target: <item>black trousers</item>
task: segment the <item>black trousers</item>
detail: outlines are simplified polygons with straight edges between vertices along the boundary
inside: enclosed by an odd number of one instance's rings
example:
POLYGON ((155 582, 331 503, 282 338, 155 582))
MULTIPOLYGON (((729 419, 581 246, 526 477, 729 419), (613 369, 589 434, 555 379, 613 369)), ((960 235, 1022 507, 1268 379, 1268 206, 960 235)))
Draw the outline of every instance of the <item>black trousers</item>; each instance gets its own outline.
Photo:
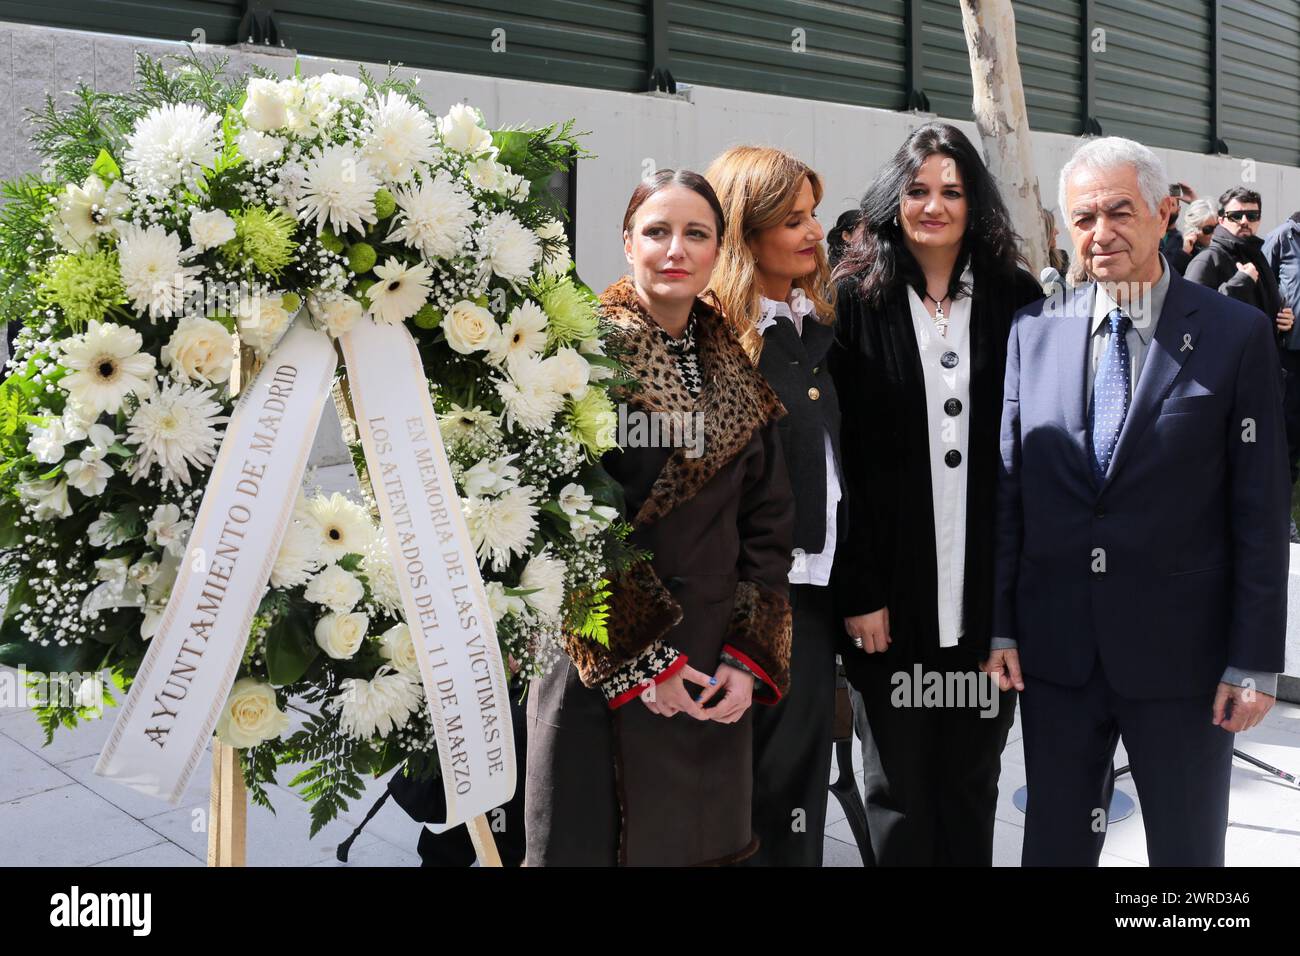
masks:
POLYGON ((1211 724, 1214 690, 1193 699, 1129 700, 1111 691, 1099 662, 1084 687, 1068 688, 1026 676, 1021 702, 1028 791, 1022 865, 1097 866, 1105 837, 1104 811, 1113 791, 1112 758, 1122 735, 1141 805, 1150 866, 1223 866, 1234 734, 1211 724))
POLYGON ((1292 485, 1300 475, 1300 351, 1280 350, 1281 365, 1285 372, 1284 411, 1292 485))
POLYGON ((1001 754, 1014 718, 1016 691, 1001 692, 979 673, 977 656, 960 645, 953 648, 935 648, 919 660, 906 660, 891 653, 866 655, 867 665, 856 669, 853 699, 858 736, 862 738, 867 818, 873 851, 879 866, 991 866, 1001 754), (924 689, 938 682, 942 690, 928 697, 924 689))
POLYGON ((829 587, 795 585, 791 586, 792 626, 791 690, 776 706, 754 706, 753 744, 754 748, 753 826, 760 846, 745 866, 821 866, 831 761, 836 671, 836 629, 843 627, 832 606, 829 587))

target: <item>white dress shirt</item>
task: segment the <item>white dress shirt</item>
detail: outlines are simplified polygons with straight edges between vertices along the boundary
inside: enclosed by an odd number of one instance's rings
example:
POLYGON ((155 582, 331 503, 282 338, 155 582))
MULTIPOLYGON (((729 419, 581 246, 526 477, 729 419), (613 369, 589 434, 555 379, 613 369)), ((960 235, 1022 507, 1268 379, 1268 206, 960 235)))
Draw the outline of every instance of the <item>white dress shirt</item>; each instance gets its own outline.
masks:
MULTIPOLYGON (((970 378, 972 362, 969 331, 971 306, 969 295, 956 298, 947 311, 947 330, 944 336, 917 293, 909 285, 908 298, 924 378, 930 450, 930 467, 934 518, 937 579, 937 612, 940 647, 955 647, 964 633, 963 608, 966 534, 966 512, 970 402, 970 378), (953 398, 962 403, 958 414, 949 415, 944 405, 953 398), (958 362, 950 369, 941 362, 945 353, 955 353, 958 362), (947 463, 946 456, 955 451, 961 458, 954 466, 947 463)), ((974 278, 968 268, 961 278, 969 289, 974 278)))
MULTIPOLYGON (((841 487, 836 465, 831 437, 828 431, 824 436, 826 483, 826 515, 825 520, 826 536, 821 550, 813 554, 806 553, 803 549, 795 548, 792 553, 792 562, 787 581, 792 584, 829 585, 835 550, 837 508, 841 495, 841 487)), ((802 337, 804 317, 814 312, 813 304, 799 289, 793 289, 789 303, 760 296, 760 313, 757 328, 760 335, 777 323, 779 316, 791 320, 797 334, 802 337)))

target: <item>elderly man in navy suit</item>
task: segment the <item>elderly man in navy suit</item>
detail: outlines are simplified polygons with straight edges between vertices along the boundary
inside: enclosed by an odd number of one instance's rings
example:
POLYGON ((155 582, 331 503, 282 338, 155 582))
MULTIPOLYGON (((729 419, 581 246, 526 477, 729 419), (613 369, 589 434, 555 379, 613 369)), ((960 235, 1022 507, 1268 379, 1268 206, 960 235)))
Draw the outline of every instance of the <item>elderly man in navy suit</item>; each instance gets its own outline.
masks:
POLYGON ((1142 144, 1111 136, 1083 144, 1061 171, 1059 200, 1089 282, 1022 310, 1010 334, 1004 396, 993 649, 984 668, 1020 691, 1029 797, 1022 862, 1026 865, 1097 865, 1113 785, 1110 766, 1120 736, 1124 741, 1143 813, 1151 865, 1223 865, 1233 736, 1256 725, 1271 708, 1284 653, 1289 488, 1281 377, 1271 319, 1252 307, 1180 278, 1159 255, 1159 241, 1173 206, 1162 162, 1142 144))

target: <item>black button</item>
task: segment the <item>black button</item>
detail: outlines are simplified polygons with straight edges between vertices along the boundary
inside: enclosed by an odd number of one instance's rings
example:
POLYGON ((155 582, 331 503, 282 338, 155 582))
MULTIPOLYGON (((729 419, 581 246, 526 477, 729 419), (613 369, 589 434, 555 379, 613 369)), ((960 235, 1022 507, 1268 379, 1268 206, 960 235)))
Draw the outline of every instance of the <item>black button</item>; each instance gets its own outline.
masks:
POLYGON ((954 449, 947 452, 944 457, 945 463, 950 467, 955 468, 961 463, 962 457, 960 451, 954 449))
POLYGON ((954 351, 945 351, 941 357, 941 363, 943 367, 950 369, 955 367, 959 361, 959 356, 954 351))
POLYGON ((962 404, 960 400, 955 398, 950 398, 944 402, 944 410, 947 415, 952 416, 958 415, 962 409, 962 404))
POLYGON ((1101 518, 1105 517, 1106 512, 1103 505, 1098 504, 1095 509, 1094 513, 1096 518, 1101 518))

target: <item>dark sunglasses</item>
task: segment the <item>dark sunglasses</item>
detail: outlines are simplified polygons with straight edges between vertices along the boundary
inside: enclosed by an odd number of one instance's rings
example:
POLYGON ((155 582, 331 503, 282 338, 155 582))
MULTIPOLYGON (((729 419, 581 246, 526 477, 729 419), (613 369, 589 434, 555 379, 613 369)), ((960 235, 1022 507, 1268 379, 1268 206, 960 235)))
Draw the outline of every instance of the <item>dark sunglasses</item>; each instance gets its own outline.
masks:
POLYGON ((1248 211, 1246 210, 1237 210, 1224 213, 1224 217, 1235 222, 1239 222, 1243 219, 1253 222, 1258 222, 1261 217, 1261 211, 1257 210, 1248 211))
POLYGON ((1205 226, 1200 229, 1200 233, 1203 235, 1213 235, 1216 227, 1212 225, 1208 226, 1205 226))

